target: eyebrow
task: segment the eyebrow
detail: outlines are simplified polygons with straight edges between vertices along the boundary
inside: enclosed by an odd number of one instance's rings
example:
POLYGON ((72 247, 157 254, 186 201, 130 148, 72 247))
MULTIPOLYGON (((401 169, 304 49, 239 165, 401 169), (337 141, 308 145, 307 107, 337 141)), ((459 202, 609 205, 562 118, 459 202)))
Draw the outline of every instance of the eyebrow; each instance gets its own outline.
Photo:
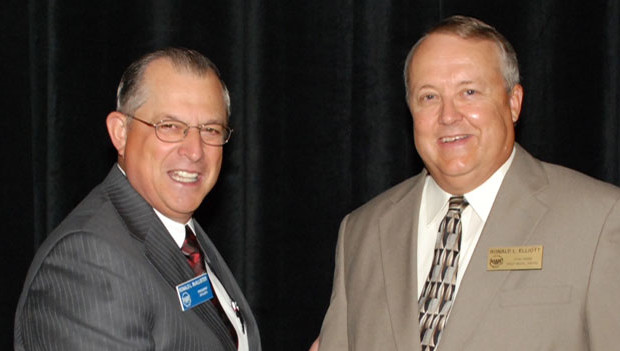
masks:
POLYGON ((433 85, 429 84, 425 84, 420 87, 414 90, 419 90, 417 91, 424 89, 435 89, 435 87, 433 85))
MULTIPOLYGON (((469 84, 473 84, 476 82, 473 80, 462 80, 457 83, 457 86, 467 85, 469 84)), ((418 88, 417 89, 417 90, 428 89, 437 89, 431 84, 425 84, 418 88)))
POLYGON ((465 85, 472 84, 475 82, 472 80, 464 80, 466 81, 462 81, 457 84, 459 85, 465 85))
MULTIPOLYGON (((167 114, 166 114, 158 121, 162 121, 173 120, 177 121, 190 125, 189 123, 180 118, 173 115, 167 114)), ((206 121, 207 122, 202 122, 197 125, 214 124, 221 124, 223 123, 221 121, 216 118, 211 118, 206 121)), ((226 118, 223 118, 224 121, 226 121, 226 118)))

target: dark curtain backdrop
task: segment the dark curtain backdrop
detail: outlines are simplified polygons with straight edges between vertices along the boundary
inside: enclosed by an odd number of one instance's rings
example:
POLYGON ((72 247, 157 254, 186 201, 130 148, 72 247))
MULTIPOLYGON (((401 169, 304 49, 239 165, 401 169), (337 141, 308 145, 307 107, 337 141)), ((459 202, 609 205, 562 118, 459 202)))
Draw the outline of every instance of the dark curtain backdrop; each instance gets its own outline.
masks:
POLYGON ((517 47, 525 91, 524 109, 518 127, 518 141, 539 158, 571 167, 603 180, 620 185, 620 7, 618 1, 382 0, 319 0, 307 1, 213 0, 93 1, 71 0, 4 0, 0 5, 0 75, 2 82, 0 129, 3 145, 1 178, 3 229, 1 260, 3 276, 0 349, 11 349, 13 313, 28 265, 42 240, 108 171, 116 158, 103 121, 114 106, 116 85, 124 68, 142 53, 165 46, 185 46, 199 50, 216 62, 231 90, 233 138, 225 148, 225 162, 219 182, 196 215, 225 256, 249 300, 260 324, 264 350, 304 350, 317 335, 330 296, 334 250, 339 222, 345 214, 387 188, 418 172, 423 167, 413 148, 411 119, 406 107, 401 72, 407 50, 430 24, 445 16, 458 13, 476 16, 496 26, 517 47))

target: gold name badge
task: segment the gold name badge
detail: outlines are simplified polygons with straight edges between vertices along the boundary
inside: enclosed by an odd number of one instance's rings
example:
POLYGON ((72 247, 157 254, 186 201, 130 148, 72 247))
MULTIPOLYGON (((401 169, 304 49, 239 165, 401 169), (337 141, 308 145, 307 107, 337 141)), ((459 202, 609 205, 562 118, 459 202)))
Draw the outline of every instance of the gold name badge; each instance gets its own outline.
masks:
POLYGON ((526 246, 510 247, 490 248, 488 256, 487 267, 487 271, 516 270, 542 270, 543 248, 542 244, 537 246, 526 246))

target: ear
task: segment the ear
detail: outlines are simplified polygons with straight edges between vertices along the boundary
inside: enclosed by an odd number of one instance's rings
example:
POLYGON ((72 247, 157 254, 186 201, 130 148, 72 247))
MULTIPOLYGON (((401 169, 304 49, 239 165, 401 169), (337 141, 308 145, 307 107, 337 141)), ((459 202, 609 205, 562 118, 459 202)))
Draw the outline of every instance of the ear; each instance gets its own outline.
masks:
POLYGON ((523 97, 523 87, 518 83, 512 90, 509 96, 509 101, 512 117, 513 124, 517 122, 519 118, 521 110, 523 97))
POLYGON ((106 119, 106 123, 109 135, 112 142, 114 146, 117 150, 119 157, 123 157, 124 155, 127 137, 127 117, 123 114, 117 111, 113 111, 108 115, 106 119))

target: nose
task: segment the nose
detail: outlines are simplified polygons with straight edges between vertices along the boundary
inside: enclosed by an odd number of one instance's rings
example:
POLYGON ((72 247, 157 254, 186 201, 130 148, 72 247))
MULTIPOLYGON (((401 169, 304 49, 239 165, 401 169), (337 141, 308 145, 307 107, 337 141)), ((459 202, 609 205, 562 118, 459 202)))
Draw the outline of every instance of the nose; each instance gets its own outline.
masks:
POLYGON ((456 122, 460 121, 463 117, 461 113, 457 107, 453 99, 444 99, 441 108, 439 119, 440 119, 440 123, 448 125, 456 122))
POLYGON ((199 161, 204 155, 204 144, 201 139, 200 132, 197 128, 190 128, 187 133, 186 137, 182 140, 179 149, 180 154, 186 157, 193 162, 199 161))

